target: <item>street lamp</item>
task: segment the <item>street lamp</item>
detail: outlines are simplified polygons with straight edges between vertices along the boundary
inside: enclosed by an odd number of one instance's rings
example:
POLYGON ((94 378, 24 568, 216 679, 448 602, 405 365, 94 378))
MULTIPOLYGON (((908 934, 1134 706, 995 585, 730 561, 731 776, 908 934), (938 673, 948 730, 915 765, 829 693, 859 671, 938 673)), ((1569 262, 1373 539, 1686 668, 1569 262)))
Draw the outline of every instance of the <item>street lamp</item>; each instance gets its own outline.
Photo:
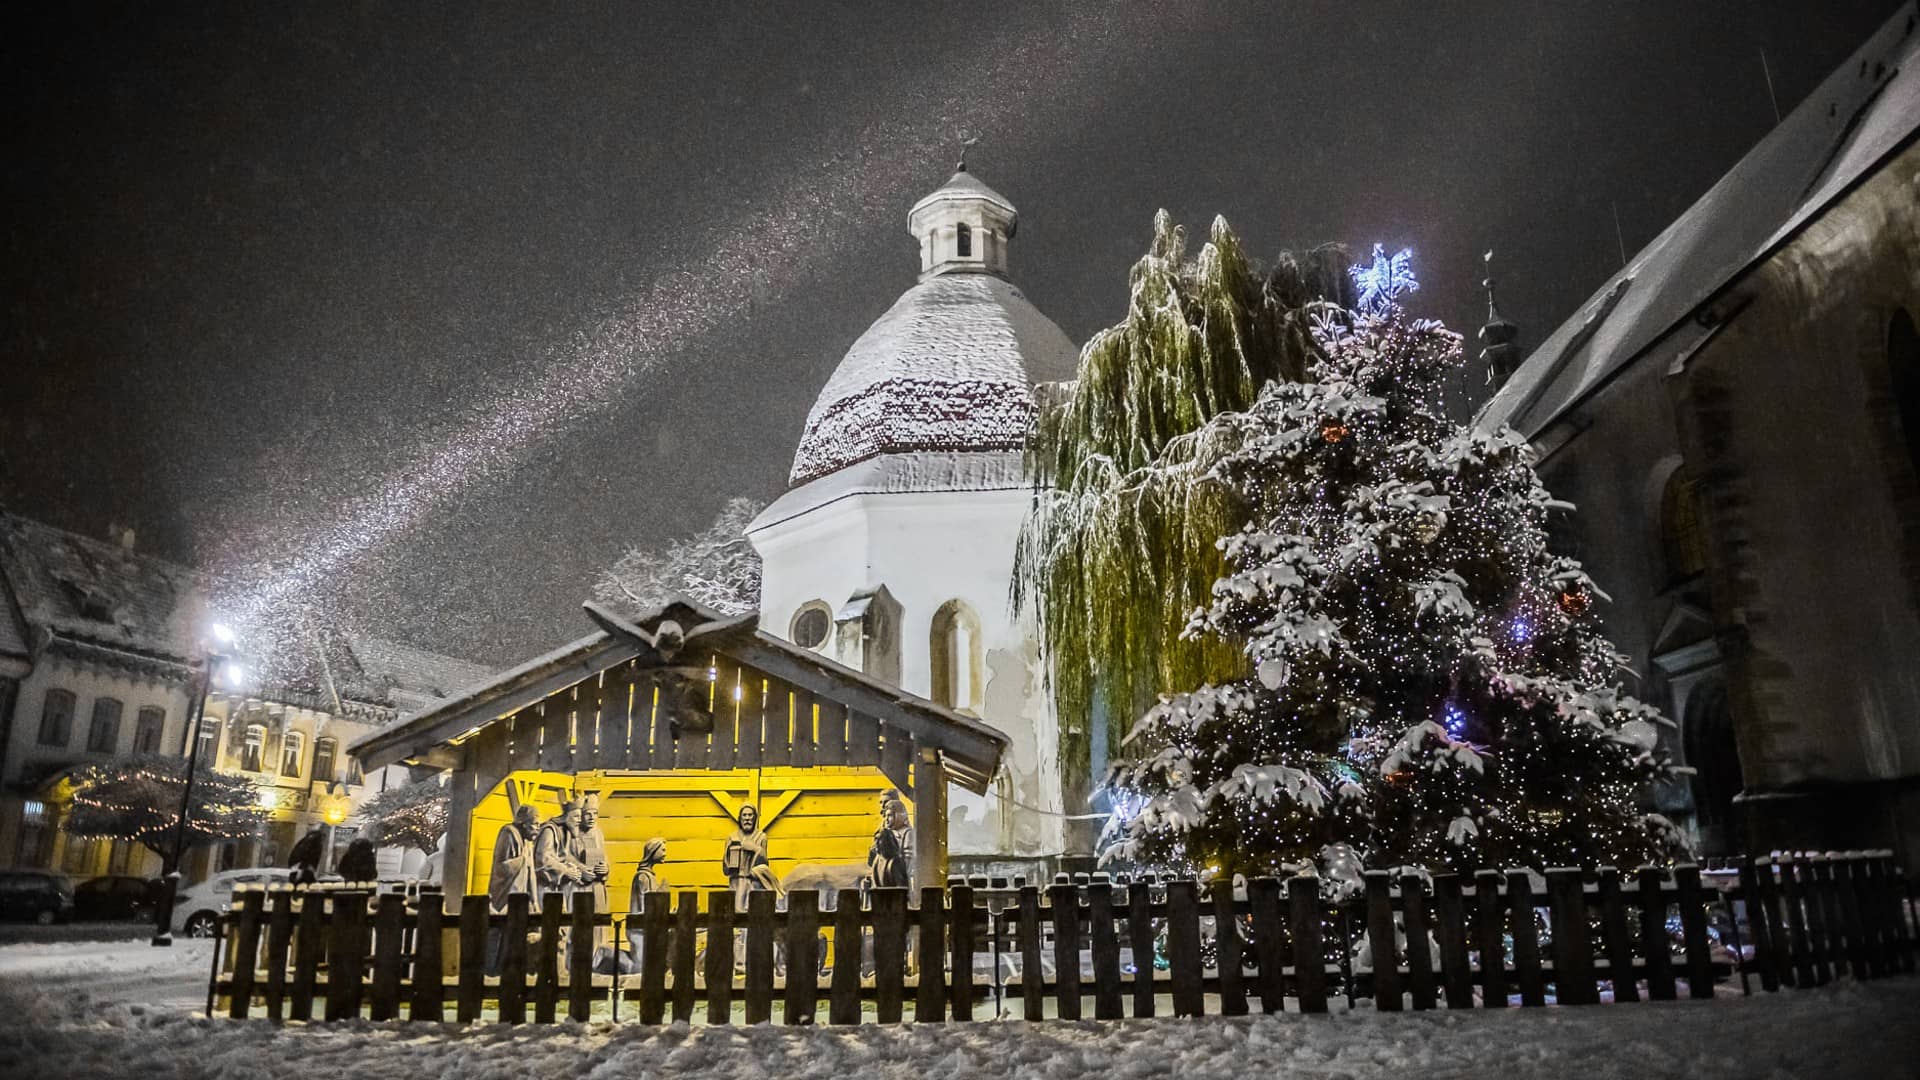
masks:
MULTIPOLYGON (((244 674, 240 666, 225 655, 209 651, 203 658, 199 692, 192 701, 188 719, 189 744, 186 774, 179 812, 164 865, 162 890, 156 909, 155 932, 150 944, 156 947, 172 946, 171 922, 179 887, 180 865, 201 743, 201 729, 216 670, 229 686, 237 686, 244 674)), ((211 628, 212 637, 223 647, 230 647, 236 640, 232 630, 223 624, 215 623, 211 628)))

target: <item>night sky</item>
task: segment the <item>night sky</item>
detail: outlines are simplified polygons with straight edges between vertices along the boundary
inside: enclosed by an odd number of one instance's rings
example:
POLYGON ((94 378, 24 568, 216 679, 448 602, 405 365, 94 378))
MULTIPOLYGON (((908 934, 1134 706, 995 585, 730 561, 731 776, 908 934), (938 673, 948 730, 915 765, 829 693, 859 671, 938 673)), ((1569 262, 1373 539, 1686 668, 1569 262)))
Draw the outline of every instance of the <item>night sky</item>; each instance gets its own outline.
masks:
POLYGON ((576 609, 594 573, 624 548, 701 527, 729 495, 777 496, 810 402, 852 340, 915 280, 907 208, 949 174, 962 138, 977 138, 969 166, 1020 208, 1011 277, 1078 342, 1118 318, 1156 207, 1167 207, 1199 239, 1219 212, 1258 256, 1333 241, 1413 246, 1424 287, 1411 305, 1470 334, 1484 318, 1479 253, 1494 248, 1503 310, 1534 344, 1620 266, 1620 236, 1631 253, 1677 216, 1773 125, 1762 50, 1784 113, 1889 16, 1895 2, 1369 3, 968 4, 835 3, 572 5, 561 15, 522 5, 35 5, 0 33, 5 93, 3 324, 0 360, 0 501, 14 511, 103 537, 111 521, 138 527, 141 548, 213 569, 231 606, 264 611, 304 603, 381 634, 487 661, 510 661, 586 631, 576 609))

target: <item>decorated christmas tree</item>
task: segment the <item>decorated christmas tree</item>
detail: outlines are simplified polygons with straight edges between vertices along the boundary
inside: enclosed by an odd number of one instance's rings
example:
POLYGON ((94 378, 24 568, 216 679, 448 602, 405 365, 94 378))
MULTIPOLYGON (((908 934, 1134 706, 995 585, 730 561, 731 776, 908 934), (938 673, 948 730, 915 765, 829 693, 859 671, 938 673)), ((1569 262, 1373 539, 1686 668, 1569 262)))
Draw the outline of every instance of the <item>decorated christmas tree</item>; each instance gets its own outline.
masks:
MULTIPOLYGON (((154 755, 86 767, 74 775, 72 802, 65 826, 70 835, 136 842, 165 857, 174 841, 186 776, 186 763, 180 758, 154 755)), ((259 790, 248 778, 203 767, 196 770, 183 845, 184 849, 254 835, 267 816, 259 801, 259 790)))
POLYGON ((1108 778, 1118 811, 1107 828, 1110 855, 1164 869, 1276 875, 1313 865, 1337 880, 1362 867, 1468 871, 1484 867, 1638 865, 1666 854, 1671 828, 1636 803, 1648 783, 1669 772, 1656 735, 1666 719, 1616 688, 1624 660, 1601 634, 1595 603, 1605 598, 1576 561, 1549 550, 1549 517, 1573 509, 1552 499, 1533 470, 1530 447, 1514 431, 1478 432, 1449 421, 1439 410, 1442 380, 1463 362, 1460 336, 1399 306, 1415 287, 1405 251, 1391 258, 1377 247, 1371 264, 1354 268, 1358 310, 1323 309, 1315 326, 1323 350, 1301 382, 1273 382, 1248 411, 1215 417, 1201 437, 1223 450, 1210 473, 1247 504, 1253 523, 1219 541, 1230 570, 1213 585, 1211 605, 1194 612, 1187 635, 1230 645, 1244 656, 1248 675, 1160 699, 1129 732, 1129 756, 1108 778))
POLYGON ((1318 349, 1306 311, 1310 304, 1345 293, 1344 252, 1334 247, 1278 258, 1269 270, 1254 265, 1225 221, 1217 218, 1198 257, 1187 259, 1186 232, 1163 210, 1156 217, 1150 251, 1131 269, 1129 306, 1124 321, 1095 335, 1082 352, 1076 383, 1043 387, 1026 458, 1037 484, 1035 506, 1023 533, 1016 564, 1015 599, 1038 612, 1061 735, 1060 754, 1071 806, 1091 791, 1090 752, 1095 741, 1115 752, 1133 718, 1167 689, 1243 673, 1241 652, 1225 642, 1180 636, 1188 615, 1225 568, 1213 541, 1246 520, 1237 496, 1220 485, 1202 483, 1213 450, 1196 436, 1216 414, 1249 408, 1267 382, 1302 378, 1318 349))

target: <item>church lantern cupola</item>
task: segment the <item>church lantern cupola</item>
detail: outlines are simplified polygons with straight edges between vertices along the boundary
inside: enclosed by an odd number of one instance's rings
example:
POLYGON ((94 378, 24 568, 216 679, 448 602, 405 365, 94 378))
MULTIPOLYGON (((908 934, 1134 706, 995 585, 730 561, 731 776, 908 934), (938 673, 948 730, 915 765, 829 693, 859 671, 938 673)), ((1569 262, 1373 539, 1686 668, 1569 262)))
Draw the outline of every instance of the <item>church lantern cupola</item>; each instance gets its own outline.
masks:
POLYGON ((1488 321, 1477 333, 1483 345, 1480 357, 1488 366, 1488 379, 1496 389, 1508 380, 1523 360, 1517 341, 1520 327, 1501 316, 1496 306, 1493 274, 1491 268, 1492 250, 1485 253, 1486 276, 1483 282, 1488 298, 1488 321))
POLYGON ((909 229, 921 248, 921 280, 946 273, 969 272, 1007 276, 1007 242, 1013 237, 1017 222, 1017 211, 1007 199, 968 172, 963 158, 954 174, 942 186, 915 203, 909 214, 909 229))

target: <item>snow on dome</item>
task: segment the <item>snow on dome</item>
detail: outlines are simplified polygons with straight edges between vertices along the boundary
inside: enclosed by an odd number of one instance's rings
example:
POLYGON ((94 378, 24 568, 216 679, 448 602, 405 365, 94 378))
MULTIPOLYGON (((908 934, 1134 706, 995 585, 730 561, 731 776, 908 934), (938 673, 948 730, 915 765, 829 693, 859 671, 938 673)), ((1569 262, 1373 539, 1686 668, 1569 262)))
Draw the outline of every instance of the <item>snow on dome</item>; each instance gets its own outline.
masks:
POLYGON ((1014 285, 992 274, 951 273, 932 276, 910 289, 853 344, 811 409, 789 476, 796 486, 879 454, 895 452, 1013 450, 1022 448, 1033 408, 1032 383, 1072 378, 1078 351, 1063 331, 1034 307, 1014 285))

